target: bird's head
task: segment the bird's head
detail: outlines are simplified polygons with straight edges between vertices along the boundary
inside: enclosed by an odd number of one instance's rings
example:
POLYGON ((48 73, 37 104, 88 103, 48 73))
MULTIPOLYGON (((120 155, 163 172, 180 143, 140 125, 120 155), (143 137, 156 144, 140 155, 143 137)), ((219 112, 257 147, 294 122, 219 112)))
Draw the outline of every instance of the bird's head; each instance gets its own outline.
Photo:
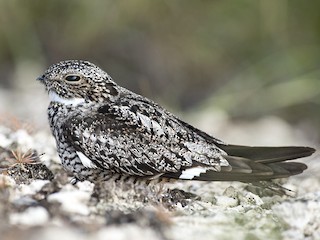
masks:
POLYGON ((88 101, 103 101, 103 100, 118 96, 119 92, 116 84, 106 72, 88 61, 76 60, 66 60, 52 65, 46 70, 44 74, 36 79, 43 83, 52 101, 68 104, 73 104, 88 101))

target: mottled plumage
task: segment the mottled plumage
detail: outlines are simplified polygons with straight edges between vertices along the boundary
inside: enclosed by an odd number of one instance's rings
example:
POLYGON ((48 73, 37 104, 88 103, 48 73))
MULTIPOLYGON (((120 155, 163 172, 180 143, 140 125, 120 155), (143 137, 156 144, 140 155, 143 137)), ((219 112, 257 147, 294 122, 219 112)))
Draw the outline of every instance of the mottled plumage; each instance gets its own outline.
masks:
POLYGON ((152 179, 157 178, 168 178, 211 181, 218 180, 251 182, 291 176, 302 172, 307 168, 305 164, 285 161, 311 155, 315 150, 307 147, 253 147, 229 145, 184 122, 154 102, 117 85, 108 74, 93 64, 86 61, 71 60, 61 62, 51 66, 39 79, 45 86, 51 100, 48 110, 50 126, 56 140, 58 152, 65 169, 73 173, 78 180, 89 180, 106 179, 115 174, 152 179))

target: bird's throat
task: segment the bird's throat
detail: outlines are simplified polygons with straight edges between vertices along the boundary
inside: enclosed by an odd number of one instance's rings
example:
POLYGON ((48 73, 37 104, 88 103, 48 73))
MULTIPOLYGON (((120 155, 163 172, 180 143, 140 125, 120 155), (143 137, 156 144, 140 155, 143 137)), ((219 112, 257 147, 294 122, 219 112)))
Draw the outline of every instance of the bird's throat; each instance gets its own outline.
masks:
POLYGON ((67 99, 60 96, 54 91, 50 90, 49 93, 49 97, 51 102, 58 102, 65 105, 71 105, 76 106, 85 102, 85 99, 83 98, 71 98, 67 99))

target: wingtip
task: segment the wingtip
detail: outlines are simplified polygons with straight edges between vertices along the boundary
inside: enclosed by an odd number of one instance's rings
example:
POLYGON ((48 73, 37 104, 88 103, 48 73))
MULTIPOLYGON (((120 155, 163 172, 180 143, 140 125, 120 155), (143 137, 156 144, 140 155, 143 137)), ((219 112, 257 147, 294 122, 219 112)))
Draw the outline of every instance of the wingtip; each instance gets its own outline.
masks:
POLYGON ((311 147, 304 147, 306 148, 306 152, 307 150, 310 154, 311 155, 316 152, 316 149, 311 147))
POLYGON ((311 147, 301 146, 282 146, 278 147, 250 146, 228 145, 219 145, 219 147, 223 149, 228 155, 233 156, 241 157, 250 159, 257 162, 264 163, 278 162, 288 160, 292 160, 294 159, 307 157, 311 155, 317 150, 311 147))
POLYGON ((301 155, 303 155, 303 157, 307 157, 312 155, 312 154, 316 152, 316 149, 311 147, 307 147, 306 146, 302 147, 294 147, 301 150, 300 151, 301 155))

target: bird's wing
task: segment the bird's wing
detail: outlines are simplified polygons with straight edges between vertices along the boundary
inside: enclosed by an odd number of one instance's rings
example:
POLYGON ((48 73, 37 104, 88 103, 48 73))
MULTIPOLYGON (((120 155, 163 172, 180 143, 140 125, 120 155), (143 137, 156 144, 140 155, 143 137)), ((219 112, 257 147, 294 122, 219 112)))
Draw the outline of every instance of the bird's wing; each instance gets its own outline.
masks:
POLYGON ((221 181, 233 181, 254 182, 286 177, 302 173, 308 167, 303 163, 295 162, 291 162, 291 160, 310 156, 315 152, 314 148, 299 146, 271 147, 259 146, 261 147, 249 146, 233 145, 225 143, 190 125, 180 120, 178 120, 196 134, 202 137, 206 141, 213 144, 220 149, 222 149, 227 155, 225 157, 230 165, 230 167, 221 169, 221 171, 213 171, 209 170, 197 177, 194 177, 195 180, 214 181, 214 180, 221 181))
POLYGON ((207 134, 180 120, 159 106, 148 100, 135 96, 127 102, 123 101, 116 104, 106 103, 85 112, 77 112, 65 121, 65 137, 74 147, 85 166, 102 168, 110 171, 139 176, 160 176, 181 179, 191 179, 209 181, 217 180, 222 181, 238 181, 251 182, 289 176, 300 173, 306 169, 306 165, 302 163, 284 162, 293 159, 311 155, 315 149, 302 147, 253 147, 229 145, 207 134))
POLYGON ((229 164, 223 157, 224 152, 212 144, 209 144, 200 137, 181 124, 178 120, 157 106, 154 106, 149 103, 144 104, 139 101, 135 105, 131 100, 130 104, 123 103, 111 104, 106 103, 88 111, 75 113, 66 120, 64 124, 64 133, 65 137, 74 147, 85 166, 92 167, 97 167, 115 172, 117 172, 140 176, 152 176, 166 174, 185 179, 191 179, 195 176, 197 176, 209 169, 216 171, 222 168, 228 168, 229 164))

